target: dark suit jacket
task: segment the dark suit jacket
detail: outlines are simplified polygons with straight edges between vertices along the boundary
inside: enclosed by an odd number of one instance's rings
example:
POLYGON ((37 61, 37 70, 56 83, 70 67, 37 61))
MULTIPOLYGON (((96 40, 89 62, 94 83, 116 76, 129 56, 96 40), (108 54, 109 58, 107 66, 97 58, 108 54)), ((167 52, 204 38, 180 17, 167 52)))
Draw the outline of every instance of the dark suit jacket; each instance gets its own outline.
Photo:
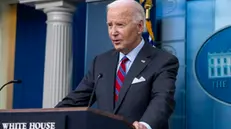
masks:
POLYGON ((119 53, 114 50, 114 49, 96 57, 90 70, 85 76, 77 88, 63 99, 56 107, 74 107, 87 106, 94 86, 96 86, 94 100, 96 100, 98 108, 101 110, 113 113, 119 115, 123 116, 131 122, 138 121, 143 121, 147 123, 154 129, 168 129, 168 120, 174 109, 175 104, 174 97, 175 87, 175 83, 179 65, 178 60, 175 56, 161 50, 153 47, 146 42, 138 54, 131 67, 127 74, 119 96, 118 102, 114 105, 114 90, 116 71, 118 63, 119 53), (133 84, 131 83, 135 77, 139 78, 142 76, 147 80, 139 83, 133 84), (98 84, 94 85, 96 79, 99 74, 101 74, 104 76, 98 80, 98 84))

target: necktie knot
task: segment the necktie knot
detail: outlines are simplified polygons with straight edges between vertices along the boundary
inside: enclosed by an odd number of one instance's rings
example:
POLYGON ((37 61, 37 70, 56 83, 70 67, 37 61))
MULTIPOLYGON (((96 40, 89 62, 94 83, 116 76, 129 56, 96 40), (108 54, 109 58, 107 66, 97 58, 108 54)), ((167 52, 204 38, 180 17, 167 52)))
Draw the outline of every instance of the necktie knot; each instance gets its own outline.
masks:
POLYGON ((122 62, 121 63, 125 64, 129 59, 125 56, 122 58, 122 62))

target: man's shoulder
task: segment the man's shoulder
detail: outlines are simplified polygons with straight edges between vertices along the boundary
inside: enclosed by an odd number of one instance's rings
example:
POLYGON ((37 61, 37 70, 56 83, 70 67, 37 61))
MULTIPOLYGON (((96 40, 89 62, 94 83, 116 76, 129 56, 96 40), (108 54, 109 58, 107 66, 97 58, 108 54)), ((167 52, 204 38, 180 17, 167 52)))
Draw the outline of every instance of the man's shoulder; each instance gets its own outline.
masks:
POLYGON ((174 58, 178 58, 176 56, 169 52, 163 49, 159 48, 155 48, 154 47, 155 51, 157 51, 158 54, 162 56, 174 58))
POLYGON ((160 70, 165 67, 169 67, 169 66, 173 65, 178 67, 179 63, 179 61, 177 57, 173 54, 167 51, 160 48, 153 48, 153 54, 151 58, 150 65, 148 66, 156 66, 154 67, 148 67, 151 68, 150 71, 160 70), (151 70, 151 69, 155 69, 156 70, 151 70))
POLYGON ((163 49, 159 48, 153 48, 153 50, 155 54, 154 53, 155 56, 154 57, 159 61, 164 61, 173 60, 178 61, 178 58, 173 54, 163 49))

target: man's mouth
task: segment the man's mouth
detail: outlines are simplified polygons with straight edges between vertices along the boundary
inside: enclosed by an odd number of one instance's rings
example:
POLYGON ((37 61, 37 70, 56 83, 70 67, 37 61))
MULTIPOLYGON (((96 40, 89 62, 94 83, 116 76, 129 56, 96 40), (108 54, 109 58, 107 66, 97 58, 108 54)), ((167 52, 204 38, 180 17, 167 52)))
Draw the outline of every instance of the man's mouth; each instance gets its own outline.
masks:
POLYGON ((113 40, 113 43, 116 44, 120 44, 121 40, 113 40))

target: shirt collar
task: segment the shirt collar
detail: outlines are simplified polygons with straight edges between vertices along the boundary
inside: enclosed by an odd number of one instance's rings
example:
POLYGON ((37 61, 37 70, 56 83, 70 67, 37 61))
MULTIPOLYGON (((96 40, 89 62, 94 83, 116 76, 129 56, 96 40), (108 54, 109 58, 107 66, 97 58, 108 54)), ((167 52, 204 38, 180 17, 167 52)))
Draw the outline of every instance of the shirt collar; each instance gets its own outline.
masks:
MULTIPOLYGON (((129 60, 129 61, 133 62, 135 59, 137 55, 143 46, 144 44, 144 42, 143 37, 142 39, 138 46, 135 47, 137 48, 135 48, 130 52, 126 55, 126 56, 129 60)), ((121 62, 123 57, 125 56, 123 53, 120 52, 119 61, 121 62)))

